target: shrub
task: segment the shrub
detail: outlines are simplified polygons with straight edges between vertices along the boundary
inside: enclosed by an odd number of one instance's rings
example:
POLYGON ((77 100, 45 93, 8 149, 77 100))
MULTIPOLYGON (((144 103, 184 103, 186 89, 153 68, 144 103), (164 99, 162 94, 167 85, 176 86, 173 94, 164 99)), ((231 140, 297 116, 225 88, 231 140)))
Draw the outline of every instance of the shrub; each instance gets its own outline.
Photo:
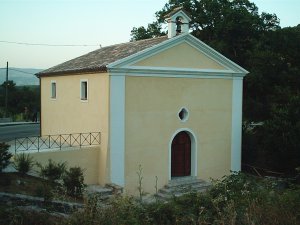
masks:
POLYGON ((28 154, 22 153, 23 154, 19 154, 15 155, 14 160, 14 167, 17 171, 23 175, 24 175, 29 172, 32 168, 34 164, 33 157, 28 154))
POLYGON ((83 174, 84 170, 82 168, 78 167, 72 167, 68 169, 70 170, 66 170, 65 174, 63 178, 63 184, 66 189, 67 193, 72 196, 79 197, 77 196, 82 196, 82 193, 85 186, 84 182, 84 178, 83 174))
POLYGON ((47 165, 43 166, 39 163, 37 163, 37 165, 40 169, 40 174, 43 178, 44 177, 53 182, 60 180, 63 176, 66 170, 66 162, 61 163, 57 163, 49 159, 47 165))
POLYGON ((53 190, 52 186, 45 182, 45 183, 38 185, 35 190, 35 194, 39 197, 43 197, 44 198, 44 202, 48 202, 52 200, 54 196, 53 191, 53 190))
POLYGON ((0 143, 0 172, 1 174, 2 170, 6 168, 10 163, 10 159, 12 156, 13 155, 9 152, 8 151, 9 147, 10 146, 5 143, 0 143))

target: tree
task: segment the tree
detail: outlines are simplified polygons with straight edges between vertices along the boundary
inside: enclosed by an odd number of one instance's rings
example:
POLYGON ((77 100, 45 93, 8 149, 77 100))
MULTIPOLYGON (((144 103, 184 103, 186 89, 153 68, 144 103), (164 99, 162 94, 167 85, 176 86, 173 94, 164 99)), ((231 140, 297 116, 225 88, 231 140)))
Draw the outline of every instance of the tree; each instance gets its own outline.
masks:
POLYGON ((296 173, 295 169, 300 166, 300 123, 300 94, 292 96, 287 103, 279 105, 275 105, 272 107, 271 118, 265 121, 263 125, 252 130, 244 132, 243 154, 244 162, 262 167, 289 174, 294 174, 296 173))
MULTIPOLYGON (((157 22, 153 23, 156 31, 160 31, 161 26, 165 20, 165 16, 175 8, 180 6, 191 15, 192 20, 190 24, 194 36, 205 42, 229 58, 243 66, 245 65, 244 59, 248 52, 253 46, 263 31, 274 30, 278 29, 279 20, 276 15, 264 13, 260 15, 258 13, 258 9, 254 3, 251 3, 247 0, 237 0, 233 1, 227 0, 170 0, 160 11, 156 12, 157 22)), ((145 29, 135 29, 130 35, 136 40, 146 37, 148 38, 154 36, 145 36, 145 29)))
POLYGON ((5 169, 10 163, 10 160, 12 156, 12 155, 9 151, 9 145, 8 145, 5 143, 0 143, 0 174, 4 168, 5 169))
POLYGON ((165 35, 165 33, 161 31, 161 24, 160 24, 157 22, 152 22, 154 23, 149 23, 147 28, 146 28, 143 26, 136 28, 135 26, 131 31, 131 41, 135 41, 145 39, 157 37, 165 35))
POLYGON ((277 30, 265 32, 257 42, 247 60, 248 67, 251 72, 244 80, 244 119, 252 121, 263 121, 269 119, 271 115, 271 111, 274 104, 279 105, 286 104, 290 98, 296 95, 300 92, 300 61, 298 60, 300 56, 300 47, 298 44, 300 41, 300 26, 280 29, 277 30))
MULTIPOLYGON (((13 117, 17 114, 24 113, 24 108, 27 107, 31 113, 35 111, 39 111, 40 107, 40 93, 39 86, 16 86, 16 84, 12 81, 8 81, 8 111, 9 115, 13 117)), ((0 87, 0 110, 1 112, 1 107, 5 106, 5 92, 6 82, 4 82, 0 87)), ((4 108, 2 108, 2 110, 4 110, 4 108)))

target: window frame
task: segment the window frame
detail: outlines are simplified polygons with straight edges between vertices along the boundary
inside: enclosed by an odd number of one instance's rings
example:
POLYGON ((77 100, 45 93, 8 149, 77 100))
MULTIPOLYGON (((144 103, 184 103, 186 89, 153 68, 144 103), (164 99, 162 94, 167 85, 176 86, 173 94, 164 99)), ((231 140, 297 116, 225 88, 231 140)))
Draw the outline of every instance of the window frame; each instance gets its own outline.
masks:
POLYGON ((81 102, 88 102, 89 94, 89 90, 88 90, 89 88, 88 79, 81 79, 80 82, 80 98, 81 102), (86 83, 86 88, 85 86, 86 90, 84 91, 83 91, 83 83, 86 83), (84 94, 85 91, 86 96, 82 95, 84 94), (87 98, 82 98, 85 97, 87 98))
POLYGON ((51 80, 50 93, 50 97, 52 100, 56 100, 57 98, 57 82, 55 80, 51 80))

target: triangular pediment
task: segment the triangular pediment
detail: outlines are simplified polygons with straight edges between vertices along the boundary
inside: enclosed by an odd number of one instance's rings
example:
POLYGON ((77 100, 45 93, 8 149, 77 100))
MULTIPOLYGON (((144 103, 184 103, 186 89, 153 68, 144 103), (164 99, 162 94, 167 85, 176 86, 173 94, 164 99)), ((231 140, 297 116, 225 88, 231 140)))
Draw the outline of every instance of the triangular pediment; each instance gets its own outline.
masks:
POLYGON ((221 64, 199 51, 197 49, 185 42, 179 44, 158 53, 145 59, 139 61, 133 64, 133 66, 143 66, 164 67, 183 68, 204 69, 214 69, 225 70, 226 68, 221 64))
POLYGON ((165 41, 157 45, 110 64, 107 67, 110 72, 120 72, 122 71, 127 73, 137 71, 142 74, 144 69, 146 73, 150 74, 172 72, 177 71, 177 75, 184 71, 193 73, 193 75, 201 74, 210 75, 220 74, 243 77, 249 72, 244 69, 196 38, 189 34, 183 34, 165 41))

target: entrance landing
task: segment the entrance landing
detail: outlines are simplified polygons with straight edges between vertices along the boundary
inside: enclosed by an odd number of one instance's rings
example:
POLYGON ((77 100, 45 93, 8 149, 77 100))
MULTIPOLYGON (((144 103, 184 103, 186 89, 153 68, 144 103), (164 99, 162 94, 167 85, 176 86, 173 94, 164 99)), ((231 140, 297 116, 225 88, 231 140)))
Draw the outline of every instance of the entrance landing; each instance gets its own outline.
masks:
POLYGON ((186 177, 178 177, 172 178, 169 182, 164 188, 160 189, 158 193, 157 192, 157 197, 162 200, 167 200, 173 197, 178 197, 191 192, 203 192, 207 190, 211 185, 210 183, 192 176, 188 176, 186 177))

